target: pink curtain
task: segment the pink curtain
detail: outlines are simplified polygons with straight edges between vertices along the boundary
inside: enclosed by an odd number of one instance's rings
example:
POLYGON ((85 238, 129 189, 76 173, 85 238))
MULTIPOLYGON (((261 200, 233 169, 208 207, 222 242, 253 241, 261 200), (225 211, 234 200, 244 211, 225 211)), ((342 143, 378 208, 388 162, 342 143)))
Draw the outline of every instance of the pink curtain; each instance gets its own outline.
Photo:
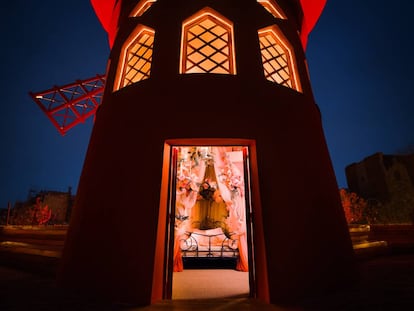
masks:
POLYGON ((182 272, 183 270, 183 264, 180 246, 180 239, 181 237, 179 235, 175 234, 174 248, 173 261, 173 271, 176 272, 182 272))
MULTIPOLYGON (((175 213, 176 217, 175 222, 175 228, 173 264, 173 271, 178 272, 183 271, 183 265, 180 245, 180 241, 187 238, 186 232, 191 230, 190 220, 192 207, 195 205, 197 199, 198 185, 203 180, 206 168, 205 161, 194 162, 191 158, 183 158, 177 167, 176 209, 175 213)), ((188 154, 187 148, 182 147, 181 154, 188 154)))
POLYGON ((240 271, 248 271, 248 254, 246 228, 246 208, 244 192, 244 177, 235 163, 231 161, 226 151, 226 147, 213 147, 212 152, 214 156, 214 165, 218 186, 223 199, 228 206, 229 212, 229 216, 227 219, 227 225, 230 231, 238 240, 239 258, 237 264, 236 269, 240 271))

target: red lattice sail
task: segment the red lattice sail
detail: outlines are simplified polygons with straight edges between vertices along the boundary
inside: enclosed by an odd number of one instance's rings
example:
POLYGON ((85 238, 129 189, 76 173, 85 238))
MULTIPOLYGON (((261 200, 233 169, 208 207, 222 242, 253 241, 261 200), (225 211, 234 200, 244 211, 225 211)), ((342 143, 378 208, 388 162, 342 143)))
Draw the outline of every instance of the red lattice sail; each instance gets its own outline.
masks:
POLYGON ((62 86, 56 86, 48 90, 34 93, 30 92, 29 94, 47 116, 60 133, 61 135, 65 135, 68 130, 80 123, 83 123, 88 118, 95 115, 97 107, 100 105, 105 84, 105 75, 98 75, 95 77, 83 80, 77 80, 76 82, 62 86))

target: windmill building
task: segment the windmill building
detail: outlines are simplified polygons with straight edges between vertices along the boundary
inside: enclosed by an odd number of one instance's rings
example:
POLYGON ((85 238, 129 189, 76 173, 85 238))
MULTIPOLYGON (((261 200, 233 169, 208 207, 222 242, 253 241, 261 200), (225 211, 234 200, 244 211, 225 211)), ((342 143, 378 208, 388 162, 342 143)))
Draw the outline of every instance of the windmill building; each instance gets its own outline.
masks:
POLYGON ((190 251, 206 258, 236 256, 236 270, 249 274, 249 296, 270 303, 297 304, 314 295, 350 284, 354 275, 354 254, 339 196, 338 188, 321 124, 321 117, 312 93, 305 53, 307 39, 325 4, 324 0, 173 0, 91 0, 92 5, 108 36, 110 51, 101 102, 97 106, 94 125, 81 176, 58 276, 61 286, 85 290, 114 301, 146 305, 173 297, 173 274, 184 270, 190 251), (217 238, 222 248, 214 249, 217 238), (197 249, 187 248, 192 240, 197 249))

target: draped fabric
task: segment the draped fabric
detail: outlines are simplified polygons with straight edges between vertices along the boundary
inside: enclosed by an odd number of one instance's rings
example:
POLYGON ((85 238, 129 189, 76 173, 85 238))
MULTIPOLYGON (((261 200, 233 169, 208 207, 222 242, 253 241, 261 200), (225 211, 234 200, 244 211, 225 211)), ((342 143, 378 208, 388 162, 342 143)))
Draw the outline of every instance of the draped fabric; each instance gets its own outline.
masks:
POLYGON ((206 166, 204 161, 198 161, 196 164, 193 159, 183 159, 179 166, 179 170, 177 173, 176 205, 175 216, 176 214, 175 226, 175 234, 173 262, 173 271, 178 272, 183 271, 183 265, 180 246, 180 241, 187 238, 186 233, 192 230, 191 225, 192 210, 197 200, 198 190, 200 182, 203 180, 205 174, 206 166))
POLYGON ((204 162, 200 162, 199 166, 192 167, 190 171, 185 166, 178 175, 177 189, 176 194, 176 216, 183 217, 191 217, 192 209, 197 199, 198 184, 202 180, 205 173, 206 167, 204 162))
POLYGON ((176 272, 181 272, 184 270, 183 263, 180 246, 180 240, 182 237, 182 235, 178 234, 175 232, 174 244, 173 259, 173 271, 176 272))
POLYGON ((214 162, 214 166, 221 195, 223 199, 227 204, 229 212, 229 215, 226 222, 228 228, 233 237, 238 239, 239 258, 237 264, 236 269, 240 271, 248 271, 248 252, 247 245, 246 222, 246 205, 244 193, 244 177, 237 165, 231 161, 228 155, 227 155, 225 147, 213 147, 214 162))
MULTIPOLYGON (((200 229, 208 229, 220 227, 231 235, 232 239, 238 240, 239 259, 235 268, 240 271, 248 271, 248 256, 246 226, 246 206, 244 192, 244 179, 241 173, 243 165, 242 158, 240 158, 240 163, 233 163, 228 156, 226 147, 211 147, 211 156, 208 160, 187 158, 181 159, 178 166, 177 177, 175 236, 173 267, 173 271, 178 272, 183 270, 183 265, 180 247, 180 243, 188 237, 187 233, 200 229), (209 186, 214 190, 208 193, 209 186)), ((187 149, 183 147, 182 154, 191 154, 187 149)), ((193 154, 199 154, 198 149, 193 154)))
POLYGON ((192 227, 204 230, 219 227, 225 228, 225 221, 228 215, 227 205, 226 204, 221 196, 220 191, 217 187, 217 180, 213 164, 211 163, 206 166, 205 171, 204 178, 201 184, 195 205, 192 209, 190 219, 192 227))

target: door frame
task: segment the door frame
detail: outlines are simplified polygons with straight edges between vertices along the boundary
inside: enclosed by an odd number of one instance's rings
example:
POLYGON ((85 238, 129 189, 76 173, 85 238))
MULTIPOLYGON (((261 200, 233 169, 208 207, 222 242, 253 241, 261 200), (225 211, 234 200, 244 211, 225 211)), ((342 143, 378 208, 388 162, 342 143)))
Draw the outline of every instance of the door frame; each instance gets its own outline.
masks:
POLYGON ((177 163, 173 159, 173 147, 186 146, 236 146, 247 147, 248 152, 243 151, 243 158, 247 157, 243 164, 244 173, 245 183, 246 191, 249 195, 246 199, 246 205, 250 208, 246 212, 246 221, 248 237, 249 279, 250 297, 260 299, 269 303, 269 293, 267 279, 267 267, 259 189, 259 182, 256 149, 256 144, 255 140, 247 139, 201 138, 202 139, 172 139, 164 141, 164 148, 159 211, 153 275, 152 294, 151 299, 152 303, 164 299, 171 299, 172 295, 172 259, 174 243, 174 227, 175 207, 173 211, 172 208, 175 204, 174 179, 177 163), (246 187, 250 184, 250 190, 246 187))

